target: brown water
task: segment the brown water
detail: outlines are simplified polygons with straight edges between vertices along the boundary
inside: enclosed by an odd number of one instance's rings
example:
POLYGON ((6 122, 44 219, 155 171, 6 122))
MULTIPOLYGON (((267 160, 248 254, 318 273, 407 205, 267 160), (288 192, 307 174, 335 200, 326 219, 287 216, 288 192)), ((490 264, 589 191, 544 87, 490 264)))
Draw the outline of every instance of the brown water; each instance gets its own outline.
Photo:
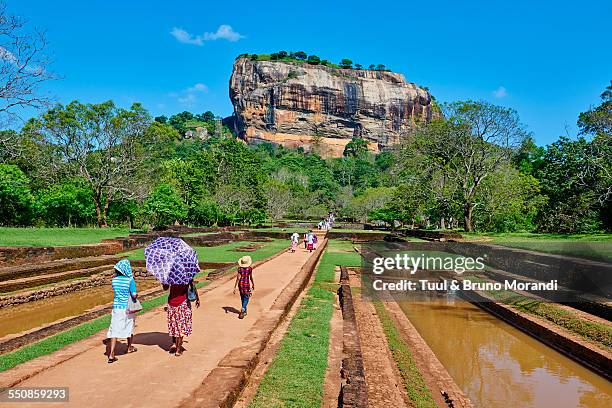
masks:
POLYGON ((475 406, 485 408, 529 407, 538 408, 612 407, 612 383, 468 302, 451 297, 440 297, 435 300, 419 302, 400 302, 401 308, 462 390, 469 396, 475 406))
MULTIPOLYGON (((65 318, 79 315, 91 308, 98 306, 112 303, 113 291, 110 284, 91 288, 45 299, 35 301, 15 306, 0 309, 0 337, 28 330, 65 318)), ((137 290, 142 291, 160 284, 154 280, 137 280, 137 290)))

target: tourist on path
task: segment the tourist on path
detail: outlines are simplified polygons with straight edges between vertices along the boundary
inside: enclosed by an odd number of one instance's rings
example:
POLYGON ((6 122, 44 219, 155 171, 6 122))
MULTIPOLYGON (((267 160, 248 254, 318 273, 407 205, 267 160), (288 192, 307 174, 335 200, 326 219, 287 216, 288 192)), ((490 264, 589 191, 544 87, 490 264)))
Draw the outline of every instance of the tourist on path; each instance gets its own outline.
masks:
POLYGON ((234 295, 238 286, 241 299, 241 310, 238 317, 242 320, 247 314, 247 308, 252 292, 255 288, 255 284, 253 278, 251 264, 252 266, 252 260, 250 256, 245 256, 239 259, 238 264, 239 266, 233 291, 234 295))
POLYGON ((299 234, 296 232, 294 232, 291 236, 291 252, 294 253, 295 253, 296 250, 298 245, 299 239, 299 234))
POLYGON ((313 230, 309 230, 306 236, 307 236, 307 250, 310 252, 312 252, 314 248, 314 235, 312 231, 313 230))
POLYGON ((200 304, 199 297, 192 279, 189 284, 177 284, 163 285, 164 289, 169 290, 167 310, 167 319, 168 333, 173 339, 173 345, 170 350, 170 353, 174 352, 175 356, 181 356, 184 350, 182 346, 184 337, 189 336, 192 332, 192 314, 190 296, 189 292, 194 293, 194 297, 196 305, 199 309, 200 304))
POLYGON ((127 339, 127 354, 138 351, 132 344, 133 340, 133 334, 135 323, 135 313, 130 313, 127 309, 130 296, 134 302, 137 300, 137 289, 130 263, 127 259, 119 261, 114 267, 115 271, 115 276, 112 280, 112 286, 114 294, 110 327, 107 334, 107 338, 110 339, 110 349, 108 357, 108 364, 117 361, 115 354, 116 345, 118 337, 127 339))
POLYGON ((318 237, 317 235, 313 233, 312 235, 313 237, 313 249, 315 250, 317 249, 318 237))

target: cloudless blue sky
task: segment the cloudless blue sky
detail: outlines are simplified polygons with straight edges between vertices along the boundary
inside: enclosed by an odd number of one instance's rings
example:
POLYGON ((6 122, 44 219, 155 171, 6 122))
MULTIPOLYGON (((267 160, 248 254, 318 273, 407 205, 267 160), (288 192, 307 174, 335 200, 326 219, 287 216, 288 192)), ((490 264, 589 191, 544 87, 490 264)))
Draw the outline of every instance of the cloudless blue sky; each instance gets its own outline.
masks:
POLYGON ((575 136, 578 113, 599 102, 599 95, 612 78, 612 1, 494 1, 331 1, 228 1, 92 0, 88 1, 46 0, 7 0, 9 11, 27 18, 33 26, 46 29, 54 62, 51 68, 64 78, 45 86, 62 104, 77 99, 83 102, 100 102, 110 98, 123 107, 139 100, 155 115, 168 115, 185 110, 197 113, 210 110, 221 116, 231 115, 232 109, 228 94, 228 84, 234 58, 240 53, 268 53, 280 50, 302 50, 336 62, 345 57, 364 65, 383 63, 392 70, 403 73, 408 80, 427 87, 439 101, 483 99, 516 109, 540 145, 550 143, 568 131, 575 136), (232 41, 214 35, 221 25, 229 25, 241 38, 228 36, 232 41), (190 43, 180 42, 170 33, 176 27, 192 35, 190 43))

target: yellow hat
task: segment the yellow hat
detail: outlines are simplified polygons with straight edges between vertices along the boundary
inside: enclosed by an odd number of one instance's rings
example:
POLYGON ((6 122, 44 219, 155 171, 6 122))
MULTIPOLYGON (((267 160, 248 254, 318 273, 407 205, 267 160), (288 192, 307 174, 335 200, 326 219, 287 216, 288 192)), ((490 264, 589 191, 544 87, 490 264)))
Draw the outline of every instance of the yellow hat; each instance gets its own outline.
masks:
POLYGON ((241 257, 238 261, 238 263, 240 267, 250 267, 252 264, 252 259, 249 255, 241 257))

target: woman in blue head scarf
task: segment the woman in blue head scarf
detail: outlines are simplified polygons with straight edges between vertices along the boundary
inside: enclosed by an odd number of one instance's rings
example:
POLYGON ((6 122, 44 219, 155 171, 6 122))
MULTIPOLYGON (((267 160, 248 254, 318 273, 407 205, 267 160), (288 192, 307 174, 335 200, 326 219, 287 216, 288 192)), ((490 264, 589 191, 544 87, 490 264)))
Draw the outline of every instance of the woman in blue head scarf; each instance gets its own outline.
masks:
POLYGON ((114 297, 112 310, 111 323, 106 337, 111 339, 108 363, 112 363, 116 361, 115 352, 116 343, 118 338, 127 338, 128 353, 136 352, 137 350, 132 344, 135 319, 135 313, 129 313, 127 310, 128 300, 131 295, 132 301, 136 301, 137 295, 136 285, 131 268, 130 262, 124 259, 120 261, 114 266, 115 272, 115 276, 112 280, 112 287, 114 291, 114 297))

